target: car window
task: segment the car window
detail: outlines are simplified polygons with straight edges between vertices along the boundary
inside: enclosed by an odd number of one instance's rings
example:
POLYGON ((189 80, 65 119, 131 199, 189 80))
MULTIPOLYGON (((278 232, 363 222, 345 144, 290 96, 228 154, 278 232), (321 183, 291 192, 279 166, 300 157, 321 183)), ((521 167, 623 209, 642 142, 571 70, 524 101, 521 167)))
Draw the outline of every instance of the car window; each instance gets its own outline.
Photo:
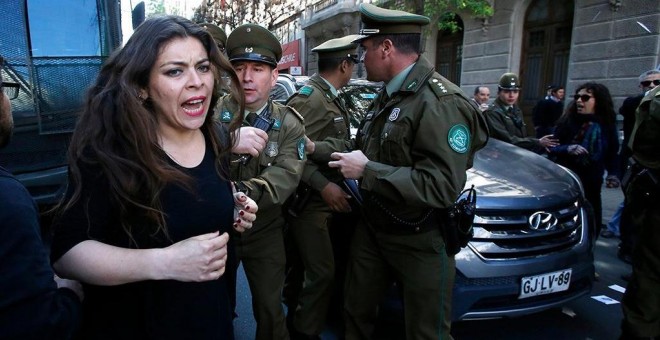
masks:
POLYGON ((339 91, 340 95, 344 102, 350 118, 351 128, 357 128, 360 122, 366 113, 369 106, 377 94, 379 87, 371 84, 350 84, 345 86, 339 91))
POLYGON ((287 100, 289 96, 293 94, 294 93, 288 93, 291 91, 287 91, 287 87, 278 82, 271 90, 270 94, 270 98, 275 101, 278 102, 283 103, 287 100))
POLYGON ((27 4, 32 57, 41 57, 82 56, 101 56, 101 42, 99 30, 99 17, 96 1, 62 0, 58 1, 42 0, 30 0, 27 4), (52 13, 59 13, 57 16, 52 13))

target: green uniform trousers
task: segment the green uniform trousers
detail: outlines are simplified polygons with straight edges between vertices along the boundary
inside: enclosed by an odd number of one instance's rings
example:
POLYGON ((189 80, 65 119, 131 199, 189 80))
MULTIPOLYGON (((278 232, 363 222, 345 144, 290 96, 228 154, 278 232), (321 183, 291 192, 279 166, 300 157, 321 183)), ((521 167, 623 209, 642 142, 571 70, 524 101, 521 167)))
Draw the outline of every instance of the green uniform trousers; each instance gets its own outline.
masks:
POLYGON ((346 339, 370 339, 373 333, 377 312, 377 305, 394 280, 398 281, 402 286, 405 315, 406 339, 452 339, 450 334, 452 293, 455 274, 455 258, 447 256, 444 247, 444 242, 439 229, 418 234, 404 235, 394 235, 371 230, 365 222, 361 221, 357 227, 352 242, 345 287, 345 296, 344 307, 345 311, 346 339))
POLYGON ((331 213, 319 194, 314 193, 305 208, 295 217, 291 217, 289 221, 289 233, 303 266, 304 274, 302 290, 297 293, 297 305, 294 318, 294 325, 297 331, 311 335, 319 335, 324 328, 334 282, 335 268, 332 245, 328 229, 331 213))
POLYGON ((640 180, 633 179, 627 188, 625 206, 631 217, 631 222, 638 235, 638 240, 633 251, 633 274, 624 294, 622 306, 624 316, 623 325, 624 335, 631 335, 637 337, 660 337, 660 189, 656 187, 654 193, 651 185, 640 180))
POLYGON ((286 259, 284 244, 283 231, 284 219, 278 219, 272 223, 256 230, 248 230, 242 234, 234 233, 234 238, 238 261, 242 261, 244 270, 249 284, 252 297, 252 307, 257 326, 255 339, 288 339, 289 335, 286 327, 284 311, 281 301, 281 297, 284 280, 285 263, 286 259))

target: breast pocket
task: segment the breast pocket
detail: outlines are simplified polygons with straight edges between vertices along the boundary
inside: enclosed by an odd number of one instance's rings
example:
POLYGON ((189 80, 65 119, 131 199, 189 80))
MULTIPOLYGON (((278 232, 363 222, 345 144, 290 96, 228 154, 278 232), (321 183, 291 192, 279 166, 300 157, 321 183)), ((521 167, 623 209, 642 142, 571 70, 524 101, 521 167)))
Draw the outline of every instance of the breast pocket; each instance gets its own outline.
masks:
POLYGON ((390 165, 407 166, 411 163, 409 154, 410 142, 409 134, 410 130, 409 126, 403 122, 387 122, 381 134, 381 153, 382 161, 390 165))
POLYGON ((332 131, 332 135, 337 138, 342 138, 346 136, 347 132, 347 123, 344 118, 345 117, 340 116, 336 116, 333 118, 332 131))

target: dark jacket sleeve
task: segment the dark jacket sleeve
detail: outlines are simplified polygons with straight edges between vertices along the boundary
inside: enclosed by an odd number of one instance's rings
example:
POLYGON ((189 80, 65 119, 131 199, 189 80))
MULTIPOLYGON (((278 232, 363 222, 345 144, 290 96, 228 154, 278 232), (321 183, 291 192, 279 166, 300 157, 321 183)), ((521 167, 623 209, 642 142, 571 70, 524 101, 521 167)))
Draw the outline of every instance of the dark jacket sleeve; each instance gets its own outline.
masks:
POLYGON ((488 124, 488 128, 491 137, 530 150, 541 147, 539 139, 531 137, 525 137, 517 136, 513 130, 512 126, 514 124, 508 116, 490 108, 484 112, 484 115, 488 124))
POLYGON ((0 171, 0 246, 0 271, 3 277, 0 281, 0 339, 66 339, 71 338, 79 323, 81 308, 81 304, 75 292, 65 288, 58 289, 54 279, 54 275, 40 236, 40 228, 36 206, 26 189, 13 177, 5 175, 0 171))

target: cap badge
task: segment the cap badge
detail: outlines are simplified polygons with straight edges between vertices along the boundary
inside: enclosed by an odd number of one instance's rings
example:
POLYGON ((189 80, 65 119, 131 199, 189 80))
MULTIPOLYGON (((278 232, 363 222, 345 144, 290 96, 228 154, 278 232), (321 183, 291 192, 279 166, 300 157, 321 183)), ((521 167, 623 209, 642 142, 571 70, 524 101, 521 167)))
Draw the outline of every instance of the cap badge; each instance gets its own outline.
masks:
POLYGON ((252 53, 253 51, 253 47, 246 47, 245 50, 246 53, 252 53))
POLYGON ((251 32, 251 28, 249 26, 246 30, 246 32, 251 32))

